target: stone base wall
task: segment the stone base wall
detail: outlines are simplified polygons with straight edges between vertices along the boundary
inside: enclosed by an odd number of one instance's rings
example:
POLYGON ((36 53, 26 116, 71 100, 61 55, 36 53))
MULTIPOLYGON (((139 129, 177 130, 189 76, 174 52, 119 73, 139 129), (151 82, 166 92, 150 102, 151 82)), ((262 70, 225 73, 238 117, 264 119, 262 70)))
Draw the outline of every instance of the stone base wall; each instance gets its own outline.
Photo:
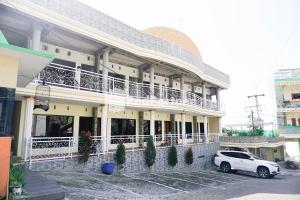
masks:
MULTIPOLYGON (((150 172, 160 172, 183 171, 195 171, 201 168, 210 167, 212 162, 213 155, 218 151, 220 147, 219 143, 212 143, 208 144, 194 144, 183 146, 177 146, 178 164, 173 168, 168 165, 168 153, 170 148, 167 147, 163 148, 156 149, 156 159, 155 164, 151 167, 150 172), (194 161, 192 165, 185 164, 185 153, 190 146, 192 148, 194 157, 194 161)), ((50 160, 46 161, 34 162, 31 165, 31 169, 37 171, 59 170, 70 171, 101 171, 101 165, 106 162, 114 162, 114 154, 109 154, 97 156, 91 156, 88 161, 84 164, 79 164, 77 158, 68 159, 60 160, 50 160)), ((149 172, 149 168, 146 166, 145 161, 144 150, 138 150, 136 151, 126 151, 126 162, 122 171, 126 173, 143 172, 149 172)))

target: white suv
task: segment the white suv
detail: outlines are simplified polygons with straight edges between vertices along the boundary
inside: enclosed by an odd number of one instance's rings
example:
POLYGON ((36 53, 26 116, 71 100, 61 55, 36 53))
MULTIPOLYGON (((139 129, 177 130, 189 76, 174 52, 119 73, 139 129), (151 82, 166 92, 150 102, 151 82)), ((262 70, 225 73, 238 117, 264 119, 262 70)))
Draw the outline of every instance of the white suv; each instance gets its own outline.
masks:
POLYGON ((280 168, 278 164, 277 163, 261 159, 261 158, 257 157, 250 153, 245 152, 237 151, 219 150, 214 156, 214 162, 222 171, 226 173, 233 172, 237 170, 239 170, 253 172, 257 173, 261 178, 271 178, 280 173, 280 168))

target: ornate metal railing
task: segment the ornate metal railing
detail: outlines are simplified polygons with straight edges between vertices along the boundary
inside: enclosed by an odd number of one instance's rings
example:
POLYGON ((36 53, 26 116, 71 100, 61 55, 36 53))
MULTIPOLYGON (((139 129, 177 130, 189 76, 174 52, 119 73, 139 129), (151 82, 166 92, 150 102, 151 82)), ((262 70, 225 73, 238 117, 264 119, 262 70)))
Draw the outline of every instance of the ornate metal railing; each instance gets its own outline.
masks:
POLYGON ((203 63, 201 59, 192 53, 177 45, 161 38, 156 37, 133 28, 101 12, 83 4, 77 1, 73 1, 69 0, 61 1, 46 0, 42 1, 38 0, 28 0, 36 4, 73 20, 77 23, 81 23, 97 30, 105 33, 122 40, 142 48, 151 50, 165 54, 174 57, 178 58, 187 62, 197 67, 205 74, 216 79, 220 80, 225 83, 229 85, 230 80, 228 75, 210 66, 203 63))
POLYGON ((101 74, 88 71, 84 70, 77 69, 70 67, 53 63, 51 63, 41 72, 35 81, 40 82, 44 81, 49 85, 70 88, 83 90, 95 92, 113 94, 113 95, 128 96, 133 98, 142 99, 162 100, 164 101, 182 103, 200 106, 202 108, 218 111, 222 108, 217 102, 215 102, 208 100, 204 102, 203 98, 196 94, 188 91, 180 90, 163 86, 154 86, 153 90, 149 84, 139 83, 126 80, 118 78, 108 76, 104 76, 101 74))
MULTIPOLYGON (((26 140, 25 149, 25 161, 31 162, 35 161, 57 159, 63 159, 75 157, 79 155, 80 150, 82 146, 81 141, 74 137, 31 137, 26 140)), ((101 136, 91 136, 91 142, 90 155, 97 155, 104 154, 110 152, 114 152, 117 144, 122 143, 126 146, 126 150, 130 151, 143 150, 146 146, 146 142, 148 138, 153 137, 149 135, 120 135, 118 136, 112 136, 108 138, 105 138, 101 136), (108 147, 105 149, 104 147, 108 147)), ((157 148, 163 147, 167 147, 179 145, 194 144, 199 144, 209 142, 218 142, 218 135, 214 134, 210 135, 207 139, 204 134, 196 133, 186 134, 185 140, 177 134, 168 134, 154 135, 153 140, 154 143, 157 148)))

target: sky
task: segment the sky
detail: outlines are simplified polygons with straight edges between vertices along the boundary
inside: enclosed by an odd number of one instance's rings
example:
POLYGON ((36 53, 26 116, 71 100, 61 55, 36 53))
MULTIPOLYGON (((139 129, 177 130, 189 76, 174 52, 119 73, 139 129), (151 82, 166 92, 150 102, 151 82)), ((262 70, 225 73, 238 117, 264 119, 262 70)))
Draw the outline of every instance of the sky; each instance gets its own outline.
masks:
POLYGON ((245 109, 246 106, 254 105, 254 99, 248 99, 247 96, 255 94, 266 94, 258 99, 262 109, 261 115, 265 122, 271 122, 276 120, 276 107, 274 85, 274 72, 281 68, 295 68, 300 67, 300 1, 296 0, 162 0, 125 0, 80 0, 83 2, 131 26, 141 30, 155 26, 164 26, 176 29, 188 35, 199 48, 204 62, 224 72, 230 76, 231 84, 229 89, 221 91, 221 100, 225 105, 226 115, 221 122, 225 125, 235 123, 247 123, 249 114, 245 109))

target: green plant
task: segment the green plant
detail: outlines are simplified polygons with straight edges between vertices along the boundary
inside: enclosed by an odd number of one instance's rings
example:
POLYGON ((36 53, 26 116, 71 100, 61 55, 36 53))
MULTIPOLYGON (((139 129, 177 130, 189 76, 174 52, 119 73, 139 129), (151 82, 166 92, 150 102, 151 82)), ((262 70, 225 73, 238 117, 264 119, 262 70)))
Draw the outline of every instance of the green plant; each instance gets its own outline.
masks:
POLYGON ((173 167, 177 164, 178 161, 177 156, 177 150, 175 146, 174 146, 170 147, 170 149, 168 155, 168 164, 173 167))
POLYGON ((193 162, 193 153, 192 148, 189 148, 186 152, 185 156, 185 160, 186 164, 191 165, 193 162))
POLYGON ((124 162, 125 164, 126 158, 125 147, 123 143, 119 143, 121 144, 118 144, 116 151, 116 154, 115 159, 117 164, 118 170, 122 169, 123 167, 124 162))
POLYGON ((145 151, 145 158, 147 166, 150 167, 155 163, 156 153, 155 146, 153 140, 153 138, 152 137, 148 137, 146 142, 147 144, 145 151))
POLYGON ((25 168, 24 164, 19 164, 19 163, 17 164, 11 164, 10 168, 9 181, 9 185, 12 187, 17 187, 25 184, 25 168))
POLYGON ((92 144, 92 140, 90 132, 83 132, 80 134, 80 138, 78 152, 80 156, 79 155, 79 160, 77 160, 81 163, 84 163, 88 161, 90 153, 91 153, 92 147, 91 149, 92 144))

